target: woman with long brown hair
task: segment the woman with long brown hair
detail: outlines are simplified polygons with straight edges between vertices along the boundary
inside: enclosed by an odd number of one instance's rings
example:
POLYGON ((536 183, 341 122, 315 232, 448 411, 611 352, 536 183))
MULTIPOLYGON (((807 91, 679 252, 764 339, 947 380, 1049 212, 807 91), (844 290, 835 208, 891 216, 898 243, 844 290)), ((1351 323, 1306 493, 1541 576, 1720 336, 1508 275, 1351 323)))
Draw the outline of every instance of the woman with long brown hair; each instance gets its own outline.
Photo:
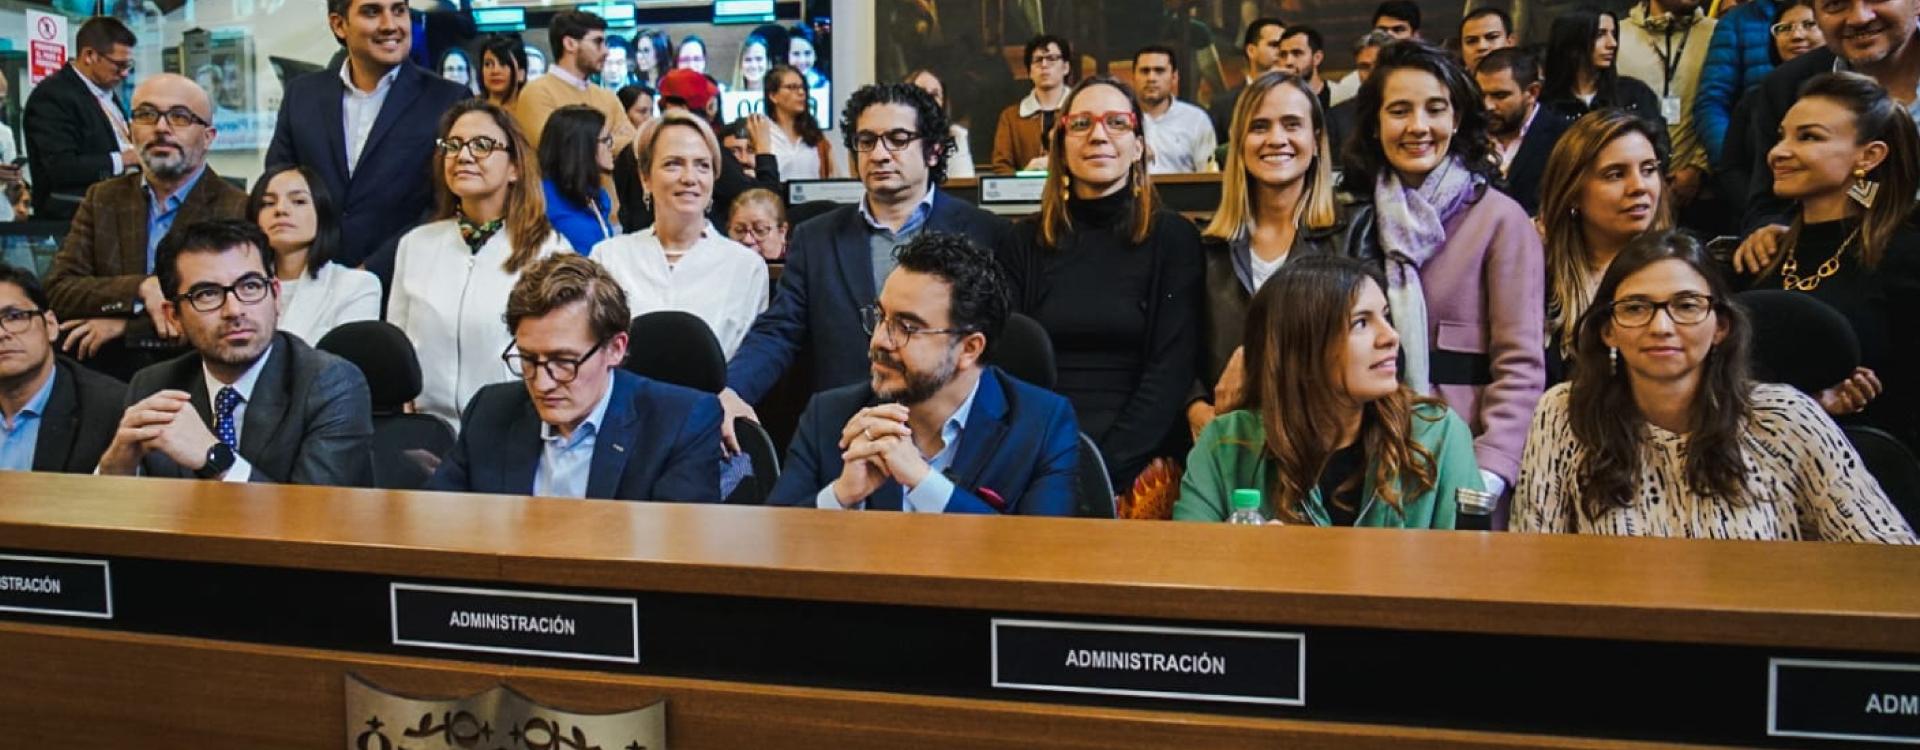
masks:
POLYGON ((1910 528, 1863 465, 1846 437, 1813 400, 1788 386, 1753 382, 1747 371, 1750 327, 1745 311, 1730 298, 1731 290, 1696 242, 1678 232, 1658 232, 1638 238, 1611 264, 1577 330, 1572 379, 1547 391, 1536 411, 1513 504, 1510 528, 1519 531, 1700 538, 1915 542, 1910 528))
POLYGON ((1317 255, 1288 262, 1252 299, 1245 344, 1249 401, 1245 409, 1222 415, 1206 427, 1189 456, 1174 519, 1225 521, 1234 490, 1255 488, 1263 493, 1263 515, 1287 522, 1317 525, 1453 529, 1458 489, 1482 490, 1470 432, 1464 422, 1441 401, 1416 394, 1398 379, 1399 336, 1389 321, 1383 273, 1361 260, 1317 255))
POLYGON ((810 107, 810 95, 804 77, 796 70, 784 64, 772 68, 764 77, 764 111, 773 153, 778 161, 780 174, 790 179, 825 179, 844 174, 838 167, 831 145, 817 121, 810 107))
POLYGON ((475 98, 458 103, 442 117, 437 142, 439 162, 431 173, 437 200, 435 219, 403 235, 397 249, 387 320, 407 333, 423 363, 421 393, 415 403, 417 411, 437 416, 458 427, 461 410, 474 393, 487 384, 514 379, 499 356, 513 340, 499 318, 519 273, 535 260, 569 248, 548 221, 537 156, 510 115, 496 105, 475 98))

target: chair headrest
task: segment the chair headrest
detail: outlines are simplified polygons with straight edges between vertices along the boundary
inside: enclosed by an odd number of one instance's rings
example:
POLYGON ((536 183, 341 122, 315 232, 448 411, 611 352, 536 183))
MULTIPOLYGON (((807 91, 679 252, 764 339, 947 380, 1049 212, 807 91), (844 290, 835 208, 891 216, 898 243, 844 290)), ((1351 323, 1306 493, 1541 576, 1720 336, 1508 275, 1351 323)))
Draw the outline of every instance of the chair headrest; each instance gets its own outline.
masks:
POLYGON ((1055 388, 1057 377, 1057 366, 1049 334, 1035 319, 1015 312, 1009 316, 998 338, 991 342, 987 360, 1022 381, 1049 390, 1055 388))
POLYGON ((683 311, 668 310, 648 313, 635 318, 630 325, 628 354, 622 368, 641 376, 710 393, 719 393, 726 386, 726 361, 716 338, 709 326, 699 317, 683 311))
POLYGON ((351 362, 361 370, 369 386, 372 406, 375 412, 394 411, 418 396, 422 388, 422 373, 415 349, 402 330, 384 321, 358 321, 338 326, 323 336, 315 346, 351 362))
POLYGON ((1776 289, 1746 291, 1735 295, 1735 300, 1746 307, 1753 325, 1753 373, 1756 379, 1786 384, 1811 394, 1832 386, 1850 376, 1861 360, 1860 345, 1852 326, 1838 310, 1809 294, 1776 289))

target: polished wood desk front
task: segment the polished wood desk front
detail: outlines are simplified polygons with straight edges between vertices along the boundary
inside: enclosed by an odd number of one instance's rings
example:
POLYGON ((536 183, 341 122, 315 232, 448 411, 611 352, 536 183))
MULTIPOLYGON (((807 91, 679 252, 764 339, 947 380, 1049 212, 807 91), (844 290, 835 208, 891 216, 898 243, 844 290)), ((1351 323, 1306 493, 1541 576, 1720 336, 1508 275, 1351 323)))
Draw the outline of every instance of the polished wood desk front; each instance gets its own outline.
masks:
POLYGON ((1055 519, 932 517, 101 478, 0 474, 0 550, 113 560, 115 619, 89 621, 0 612, 0 718, 23 747, 340 747, 342 675, 353 670, 397 692, 432 694, 476 690, 502 680, 542 700, 580 710, 615 710, 667 699, 672 747, 1133 747, 1374 746, 1781 744, 1765 735, 1765 665, 1770 657, 1916 660, 1920 652, 1920 552, 1860 545, 1703 542, 1339 529, 1265 528, 1055 519), (1279 707, 1045 693, 990 685, 988 622, 998 617, 1288 631, 1311 643, 1305 706, 1279 707), (456 653, 387 643, 389 582, 449 583, 525 590, 628 594, 639 601, 639 663, 612 665, 456 653), (1720 691, 1674 708, 1654 704, 1691 691, 1720 691), (1473 708, 1475 697, 1448 693, 1486 688, 1498 705, 1473 708), (1609 705, 1558 709, 1605 695, 1609 705))

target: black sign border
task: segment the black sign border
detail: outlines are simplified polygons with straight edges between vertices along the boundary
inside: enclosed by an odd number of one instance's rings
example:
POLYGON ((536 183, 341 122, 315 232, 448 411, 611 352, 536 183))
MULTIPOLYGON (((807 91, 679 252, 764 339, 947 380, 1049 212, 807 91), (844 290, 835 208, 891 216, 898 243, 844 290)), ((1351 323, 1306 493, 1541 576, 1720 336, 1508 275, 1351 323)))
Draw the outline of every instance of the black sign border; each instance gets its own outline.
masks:
POLYGON ((1920 665, 1903 663, 1772 657, 1768 661, 1767 735, 1771 737, 1781 737, 1908 744, 1920 744, 1920 735, 1896 736, 1853 734, 1783 729, 1778 729, 1779 681, 1781 667, 1805 667, 1830 669, 1911 672, 1920 672, 1920 665))
POLYGON ((1305 632, 1290 632, 1125 624, 1117 623, 995 617, 990 619, 991 667, 990 685, 994 688, 1082 694, 1114 695, 1128 697, 1296 707, 1306 707, 1307 640, 1305 632), (1290 699, 1159 691, 1003 682, 1000 676, 999 630, 1003 625, 1009 627, 1184 635, 1294 641, 1298 650, 1297 699, 1290 699))
POLYGON ((558 593, 543 591, 438 585, 391 581, 389 585, 389 609, 391 645, 451 650, 630 664, 640 664, 638 597, 625 597, 558 593), (629 617, 632 624, 632 658, 602 655, 532 649, 523 649, 402 639, 399 632, 398 594, 401 589, 450 594, 497 596, 512 598, 570 601, 603 604, 625 604, 629 609, 629 617))
POLYGON ((30 562, 100 567, 102 571, 105 611, 79 610, 68 610, 0 605, 0 611, 53 616, 76 617, 104 620, 113 620, 113 591, 110 561, 102 559, 57 557, 11 554, 0 554, 0 560, 14 560, 30 562))

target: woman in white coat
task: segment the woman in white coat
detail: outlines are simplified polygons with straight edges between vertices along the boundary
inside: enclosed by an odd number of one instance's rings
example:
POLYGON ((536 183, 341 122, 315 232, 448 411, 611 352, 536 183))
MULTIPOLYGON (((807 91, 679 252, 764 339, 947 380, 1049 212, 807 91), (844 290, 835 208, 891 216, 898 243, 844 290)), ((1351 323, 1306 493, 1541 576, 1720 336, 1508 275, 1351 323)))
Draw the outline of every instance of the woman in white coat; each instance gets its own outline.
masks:
POLYGON ((268 237, 276 256, 276 275, 280 285, 278 328, 313 344, 335 327, 345 323, 379 319, 382 288, 376 274, 332 263, 341 243, 336 210, 323 182, 304 166, 282 166, 270 170, 256 181, 249 200, 248 213, 268 237))

